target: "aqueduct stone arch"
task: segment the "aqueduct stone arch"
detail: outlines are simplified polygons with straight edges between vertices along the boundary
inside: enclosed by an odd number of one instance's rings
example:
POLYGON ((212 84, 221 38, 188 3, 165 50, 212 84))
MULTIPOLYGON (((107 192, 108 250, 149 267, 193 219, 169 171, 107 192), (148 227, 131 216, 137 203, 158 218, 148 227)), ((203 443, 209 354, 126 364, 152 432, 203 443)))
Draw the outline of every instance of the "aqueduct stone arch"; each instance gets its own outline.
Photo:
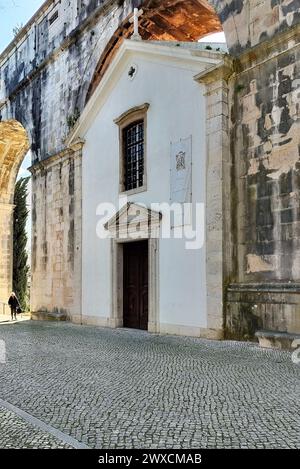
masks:
MULTIPOLYGON (((182 1, 159 1, 148 0, 134 3, 143 8, 143 16, 140 22, 140 34, 143 40, 182 41, 196 41, 207 34, 221 31, 222 27, 219 18, 214 10, 209 4, 207 0, 203 1, 196 0, 182 1)), ((133 27, 129 20, 128 16, 118 27, 108 42, 99 60, 88 90, 87 97, 87 101, 94 92, 106 71, 110 63, 120 46, 124 38, 130 37, 133 31, 133 27)))
MULTIPOLYGON (((66 136, 85 106, 87 95, 95 89, 118 41, 130 32, 128 19, 134 7, 143 7, 145 15, 141 25, 145 39, 195 40, 203 34, 223 28, 231 58, 226 58, 227 68, 198 78, 207 86, 208 106, 221 108, 221 121, 215 121, 222 155, 214 170, 223 173, 224 188, 216 204, 222 207, 218 221, 224 242, 223 251, 209 275, 221 271, 221 293, 216 300, 219 306, 224 298, 224 329, 227 335, 236 337, 251 336, 257 327, 299 330, 300 286, 300 221, 298 203, 300 192, 299 159, 299 94, 298 90, 300 63, 300 6, 298 0, 90 0, 83 1, 50 0, 45 2, 33 18, 0 56, 0 121, 15 119, 23 124, 30 137, 33 156, 33 228, 32 273, 33 311, 42 316, 50 312, 66 313, 76 321, 80 315, 81 267, 81 141, 71 148, 65 146, 66 136)), ((208 135, 208 152, 216 144, 216 135, 208 135)), ((4 166, 0 166, 0 184, 4 166)))
POLYGON ((26 130, 20 123, 14 120, 8 120, 10 121, 0 122, 0 241, 1 251, 0 274, 0 299, 7 299, 12 286, 12 240, 14 187, 19 169, 24 158, 30 146, 26 130))

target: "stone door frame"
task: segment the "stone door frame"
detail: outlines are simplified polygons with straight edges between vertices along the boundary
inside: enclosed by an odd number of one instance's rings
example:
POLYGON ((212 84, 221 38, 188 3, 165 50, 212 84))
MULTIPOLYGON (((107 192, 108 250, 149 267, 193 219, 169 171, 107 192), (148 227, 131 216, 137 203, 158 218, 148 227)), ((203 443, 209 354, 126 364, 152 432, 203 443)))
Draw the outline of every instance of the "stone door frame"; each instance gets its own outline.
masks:
POLYGON ((143 237, 135 239, 130 238, 122 239, 112 239, 111 246, 112 272, 111 270, 112 280, 112 287, 111 298, 112 300, 110 325, 115 328, 119 327, 123 327, 123 277, 124 273, 123 258, 123 245, 129 242, 148 241, 148 248, 149 280, 149 308, 148 331, 156 333, 159 332, 159 320, 160 316, 159 309, 159 239, 143 237))

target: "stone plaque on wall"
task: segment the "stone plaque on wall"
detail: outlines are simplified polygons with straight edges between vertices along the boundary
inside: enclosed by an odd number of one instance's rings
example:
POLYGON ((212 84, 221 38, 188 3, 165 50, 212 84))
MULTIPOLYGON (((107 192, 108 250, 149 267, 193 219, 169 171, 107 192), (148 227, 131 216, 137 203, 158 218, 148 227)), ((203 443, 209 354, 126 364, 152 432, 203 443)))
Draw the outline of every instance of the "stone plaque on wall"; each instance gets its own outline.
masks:
POLYGON ((171 203, 175 202, 180 203, 188 203, 192 201, 192 136, 171 144, 170 180, 170 199, 171 203))

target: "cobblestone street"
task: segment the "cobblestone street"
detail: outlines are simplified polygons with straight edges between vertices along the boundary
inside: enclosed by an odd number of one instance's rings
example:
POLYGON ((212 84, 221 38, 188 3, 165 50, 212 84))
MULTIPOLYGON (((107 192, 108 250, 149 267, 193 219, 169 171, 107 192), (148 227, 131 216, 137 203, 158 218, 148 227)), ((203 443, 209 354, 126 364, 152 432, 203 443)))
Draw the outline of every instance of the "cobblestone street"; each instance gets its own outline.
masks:
POLYGON ((300 448, 300 366, 292 363, 290 352, 260 349, 255 343, 219 342, 180 337, 151 335, 145 332, 125 330, 111 330, 92 327, 81 327, 66 323, 44 323, 27 321, 0 325, 0 339, 6 342, 6 364, 0 364, 0 448, 75 448, 77 443, 96 448, 300 448))

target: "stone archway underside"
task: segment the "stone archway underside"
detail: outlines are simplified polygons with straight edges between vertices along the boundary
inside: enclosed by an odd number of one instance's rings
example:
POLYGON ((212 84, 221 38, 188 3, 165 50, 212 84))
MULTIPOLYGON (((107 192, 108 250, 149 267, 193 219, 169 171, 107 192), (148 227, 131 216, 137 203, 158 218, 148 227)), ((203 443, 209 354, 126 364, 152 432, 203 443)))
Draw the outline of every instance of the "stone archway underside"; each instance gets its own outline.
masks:
POLYGON ((5 302, 12 287, 12 273, 13 251, 12 245, 13 235, 13 211, 14 207, 13 203, 15 183, 19 169, 26 154, 30 147, 27 133, 23 126, 18 122, 14 120, 8 120, 10 121, 0 122, 0 301, 5 302))
MULTIPOLYGON (((222 26, 219 18, 211 5, 205 0, 147 0, 140 3, 143 10, 143 14, 140 20, 140 33, 143 40, 182 41, 193 42, 208 34, 222 31, 222 26)), ((106 47, 100 59, 90 86, 87 96, 87 101, 96 89, 118 49, 123 39, 130 37, 133 32, 133 27, 128 18, 123 24, 116 30, 106 47)))
POLYGON ((8 121, 0 122, 0 203, 13 204, 14 186, 17 175, 25 155, 30 147, 27 133, 23 126, 18 122, 14 120, 10 120, 8 121))

